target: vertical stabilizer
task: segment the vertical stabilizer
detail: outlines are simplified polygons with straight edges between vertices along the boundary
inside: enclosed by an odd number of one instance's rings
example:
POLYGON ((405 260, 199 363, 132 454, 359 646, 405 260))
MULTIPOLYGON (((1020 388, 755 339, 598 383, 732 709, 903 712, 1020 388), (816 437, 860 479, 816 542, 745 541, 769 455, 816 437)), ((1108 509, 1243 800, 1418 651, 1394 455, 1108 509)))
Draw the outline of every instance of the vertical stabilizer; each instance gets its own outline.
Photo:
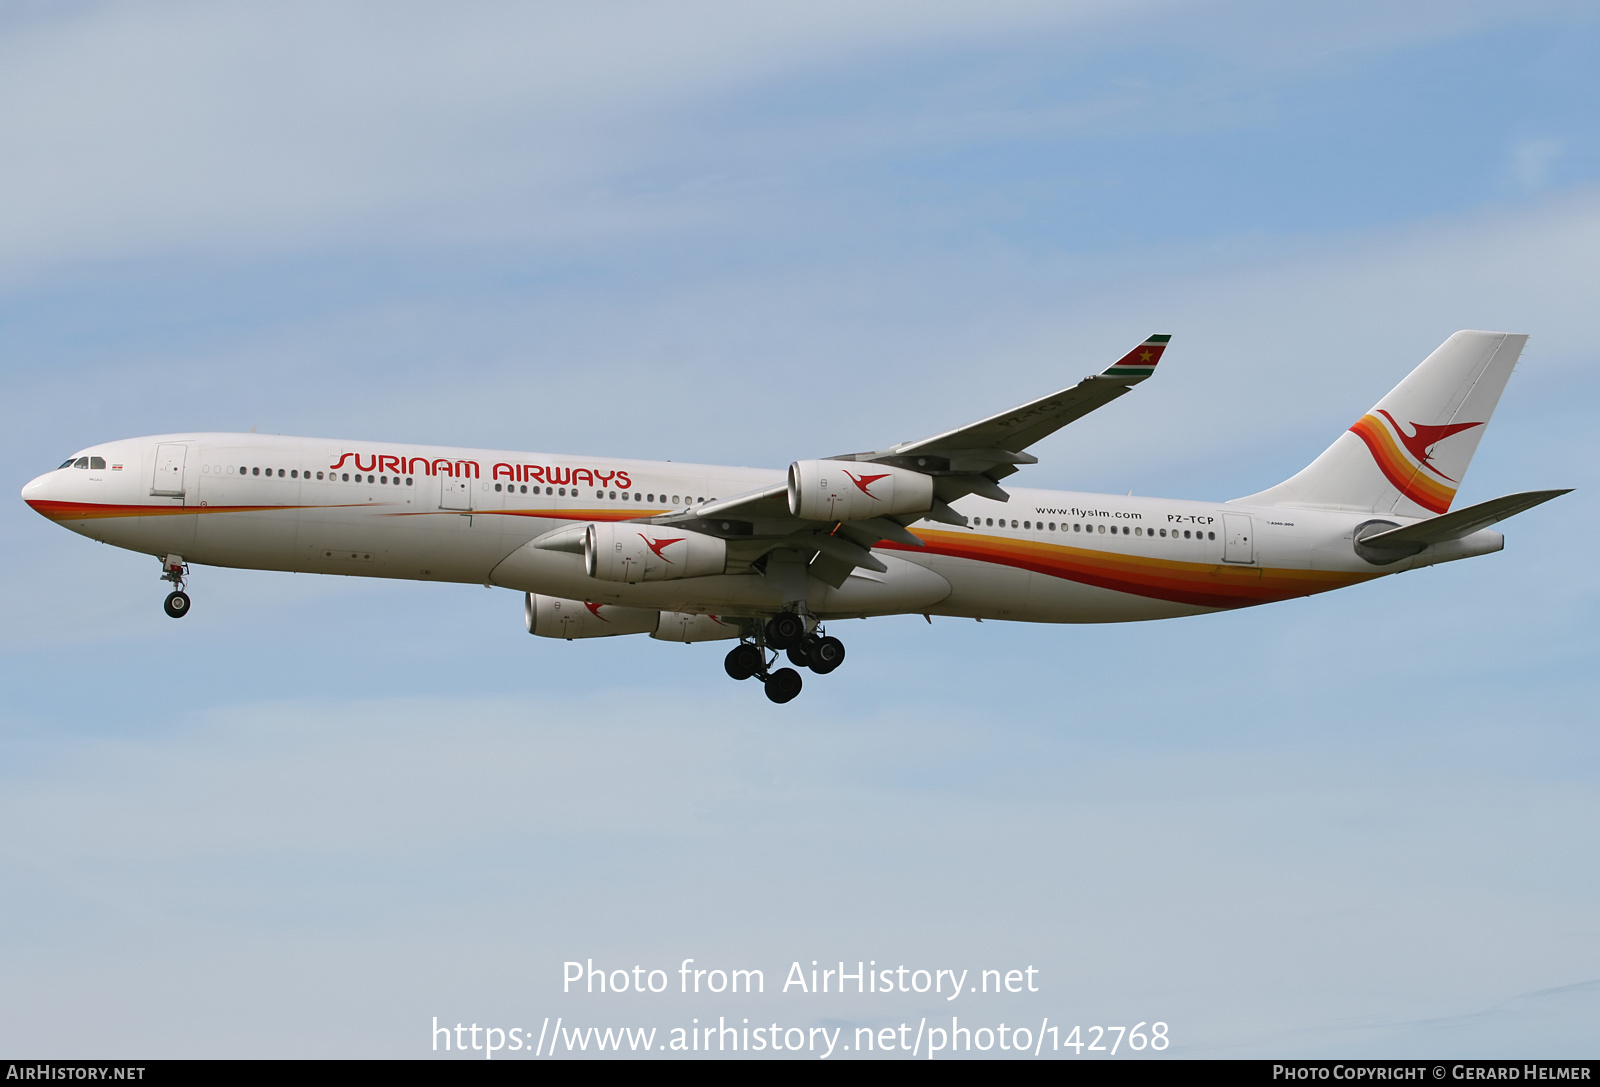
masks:
POLYGON ((1236 501, 1245 503, 1393 514, 1410 517, 1430 517, 1447 512, 1503 389, 1527 339, 1526 335, 1479 331, 1457 331, 1303 471, 1274 487, 1236 501))

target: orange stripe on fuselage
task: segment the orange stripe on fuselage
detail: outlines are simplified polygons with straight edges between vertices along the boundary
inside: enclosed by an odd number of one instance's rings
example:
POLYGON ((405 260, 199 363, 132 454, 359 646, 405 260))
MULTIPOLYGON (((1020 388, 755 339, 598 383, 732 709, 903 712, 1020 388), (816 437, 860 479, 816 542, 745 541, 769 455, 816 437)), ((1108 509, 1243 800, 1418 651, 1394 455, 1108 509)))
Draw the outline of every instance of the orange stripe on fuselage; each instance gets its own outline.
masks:
POLYGON ((164 506, 128 504, 81 503, 40 500, 26 500, 36 512, 54 521, 66 521, 132 517, 188 515, 310 509, 315 508, 349 508, 368 504, 348 504, 336 507, 320 507, 299 505, 279 506, 164 506))
POLYGON ((1454 488, 1447 487, 1423 475, 1421 467, 1413 463, 1382 421, 1372 414, 1366 414, 1349 429, 1367 445, 1377 465, 1389 481, 1406 497, 1420 506, 1436 514, 1447 513, 1456 492, 1454 488))
POLYGON ((876 546, 881 549, 940 554, 1025 569, 1057 578, 1148 598, 1221 609, 1244 607, 1325 592, 1382 575, 1177 561, 1039 542, 938 530, 918 530, 916 534, 927 542, 923 549, 885 541, 876 546))

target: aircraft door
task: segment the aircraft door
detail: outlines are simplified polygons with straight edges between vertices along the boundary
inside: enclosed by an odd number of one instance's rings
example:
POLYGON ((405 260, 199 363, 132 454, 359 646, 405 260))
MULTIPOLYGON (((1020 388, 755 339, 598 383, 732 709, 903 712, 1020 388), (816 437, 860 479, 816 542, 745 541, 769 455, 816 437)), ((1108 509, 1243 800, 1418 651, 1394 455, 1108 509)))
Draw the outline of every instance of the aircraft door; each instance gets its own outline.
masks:
POLYGON ((187 445, 180 443, 162 443, 157 446, 152 484, 150 492, 151 496, 183 497, 185 493, 185 468, 187 445))
POLYGON ((440 509, 468 512, 472 509, 472 480, 468 478, 459 478, 441 473, 439 477, 441 489, 440 509))
POLYGON ((1249 564, 1254 562, 1252 518, 1246 514, 1222 514, 1224 537, 1223 561, 1231 563, 1249 564))

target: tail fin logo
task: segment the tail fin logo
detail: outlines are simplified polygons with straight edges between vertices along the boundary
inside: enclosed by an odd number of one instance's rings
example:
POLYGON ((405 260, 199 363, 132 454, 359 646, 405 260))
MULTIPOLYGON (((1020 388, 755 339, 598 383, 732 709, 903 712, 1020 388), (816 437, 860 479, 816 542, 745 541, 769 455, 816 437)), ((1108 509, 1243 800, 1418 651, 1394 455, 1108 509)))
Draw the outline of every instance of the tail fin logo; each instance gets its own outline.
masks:
POLYGON ((873 495, 868 488, 870 484, 884 478, 888 478, 888 473, 876 475, 863 475, 859 477, 847 471, 842 472, 849 478, 862 493, 877 500, 877 496, 873 495))
POLYGON ((654 554, 663 561, 671 564, 672 560, 666 558, 662 552, 664 548, 674 543, 681 542, 685 538, 652 539, 641 533, 640 537, 654 554))
POLYGON ((1406 449, 1419 464, 1441 478, 1451 482, 1457 482, 1442 474, 1431 462, 1431 453, 1434 446, 1440 441, 1454 434, 1483 425, 1482 422, 1430 425, 1411 423, 1414 433, 1408 436, 1389 412, 1378 408, 1378 413, 1388 420, 1406 449))
POLYGON ((1349 429, 1365 443, 1383 474, 1404 496, 1425 509, 1437 514, 1447 512, 1456 492, 1455 480, 1443 474, 1432 462, 1432 449, 1447 437, 1485 424, 1478 422, 1438 425, 1411 423, 1412 433, 1408 434, 1389 412, 1379 409, 1376 414, 1366 414, 1349 429), (1425 470, 1437 479, 1423 474, 1425 470))

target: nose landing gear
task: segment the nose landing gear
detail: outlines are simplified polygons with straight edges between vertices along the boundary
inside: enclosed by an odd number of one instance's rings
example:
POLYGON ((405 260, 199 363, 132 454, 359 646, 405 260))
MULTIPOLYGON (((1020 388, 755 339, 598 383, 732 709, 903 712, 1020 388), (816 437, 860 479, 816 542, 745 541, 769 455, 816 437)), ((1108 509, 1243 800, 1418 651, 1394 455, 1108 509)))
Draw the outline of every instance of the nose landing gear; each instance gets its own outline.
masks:
POLYGON ((845 649, 839 639, 822 634, 820 629, 807 633, 807 620, 793 612, 783 612, 764 624, 755 624, 752 640, 743 641, 726 655, 724 665, 727 675, 738 681, 758 676, 762 681, 767 697, 776 704, 786 703, 798 695, 804 684, 797 668, 809 668, 819 676, 833 671, 844 661, 845 649), (784 651, 794 668, 771 669, 779 650, 784 651))
POLYGON ((191 603, 190 597, 184 590, 188 566, 179 555, 167 555, 162 560, 163 570, 161 580, 172 583, 175 589, 166 597, 163 607, 166 614, 175 619, 184 617, 189 611, 191 603))

